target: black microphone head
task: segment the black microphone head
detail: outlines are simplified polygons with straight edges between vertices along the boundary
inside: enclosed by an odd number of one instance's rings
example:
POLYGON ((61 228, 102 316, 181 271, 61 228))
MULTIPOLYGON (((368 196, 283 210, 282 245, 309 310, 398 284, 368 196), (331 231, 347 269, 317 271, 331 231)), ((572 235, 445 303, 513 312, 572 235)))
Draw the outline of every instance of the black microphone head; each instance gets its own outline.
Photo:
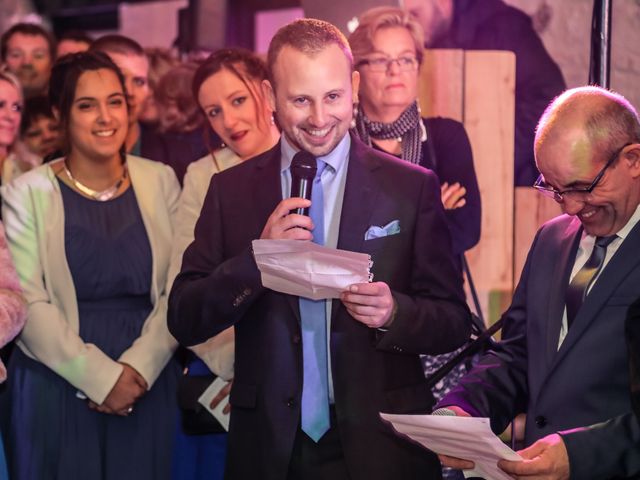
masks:
POLYGON ((292 178, 305 179, 311 181, 314 179, 317 169, 317 165, 315 157, 307 151, 299 151, 294 156, 291 163, 291 172, 292 178))
MULTIPOLYGON (((300 151, 294 155, 290 168, 291 174, 291 197, 299 197, 311 200, 312 186, 317 170, 317 165, 315 157, 307 151, 300 151)), ((304 215, 308 215, 309 208, 297 208, 293 213, 304 215)))

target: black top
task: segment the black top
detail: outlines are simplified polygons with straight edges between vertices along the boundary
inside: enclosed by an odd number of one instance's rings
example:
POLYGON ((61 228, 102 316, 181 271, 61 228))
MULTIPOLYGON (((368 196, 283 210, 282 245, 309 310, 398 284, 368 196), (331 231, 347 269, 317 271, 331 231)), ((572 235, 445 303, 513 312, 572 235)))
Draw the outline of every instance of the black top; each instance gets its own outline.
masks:
POLYGON ((161 133, 152 127, 141 124, 140 147, 140 156, 167 164, 173 168, 181 186, 188 165, 206 155, 210 152, 208 142, 213 149, 220 145, 220 140, 207 125, 189 132, 171 132, 161 133))
MULTIPOLYGON (((466 188, 466 205, 460 208, 451 210, 445 210, 446 217, 452 239, 452 252, 457 257, 478 243, 481 230, 481 199, 473 162, 472 152, 469 140, 463 125, 459 122, 449 118, 435 117, 423 119, 427 133, 427 140, 422 145, 422 158, 420 165, 433 171, 438 175, 441 184, 446 182, 451 185, 457 182, 466 188)), ((380 149, 373 143, 374 148, 380 149)))

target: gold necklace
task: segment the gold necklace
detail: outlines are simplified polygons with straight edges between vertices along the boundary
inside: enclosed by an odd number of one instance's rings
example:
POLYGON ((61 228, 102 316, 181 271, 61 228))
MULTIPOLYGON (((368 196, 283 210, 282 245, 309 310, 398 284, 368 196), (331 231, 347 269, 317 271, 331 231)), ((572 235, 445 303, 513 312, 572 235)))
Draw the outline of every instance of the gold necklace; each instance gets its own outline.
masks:
POLYGON ((84 185, 72 176, 65 160, 64 165, 65 173, 78 190, 87 196, 102 202, 107 201, 114 197, 127 177, 127 171, 126 163, 123 167, 123 174, 121 178, 117 180, 115 184, 105 190, 99 191, 94 190, 84 185))

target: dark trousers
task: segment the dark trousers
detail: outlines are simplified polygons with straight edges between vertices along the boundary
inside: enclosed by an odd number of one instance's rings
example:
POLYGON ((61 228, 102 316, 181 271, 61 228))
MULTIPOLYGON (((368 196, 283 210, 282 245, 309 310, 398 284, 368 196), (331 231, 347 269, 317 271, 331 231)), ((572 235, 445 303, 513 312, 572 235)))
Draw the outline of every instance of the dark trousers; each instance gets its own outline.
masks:
POLYGON ((334 407, 330 406, 330 417, 331 427, 316 444, 298 427, 288 472, 287 480, 349 480, 349 476, 344 458, 334 407))

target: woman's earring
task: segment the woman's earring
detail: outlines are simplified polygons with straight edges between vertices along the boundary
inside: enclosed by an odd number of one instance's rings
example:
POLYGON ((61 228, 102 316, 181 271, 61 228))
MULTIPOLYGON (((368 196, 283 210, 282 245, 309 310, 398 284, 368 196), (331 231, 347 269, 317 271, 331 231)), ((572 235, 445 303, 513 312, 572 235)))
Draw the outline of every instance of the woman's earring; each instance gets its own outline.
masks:
POLYGON ((272 112, 270 118, 270 123, 271 125, 275 125, 275 122, 274 115, 272 112))

